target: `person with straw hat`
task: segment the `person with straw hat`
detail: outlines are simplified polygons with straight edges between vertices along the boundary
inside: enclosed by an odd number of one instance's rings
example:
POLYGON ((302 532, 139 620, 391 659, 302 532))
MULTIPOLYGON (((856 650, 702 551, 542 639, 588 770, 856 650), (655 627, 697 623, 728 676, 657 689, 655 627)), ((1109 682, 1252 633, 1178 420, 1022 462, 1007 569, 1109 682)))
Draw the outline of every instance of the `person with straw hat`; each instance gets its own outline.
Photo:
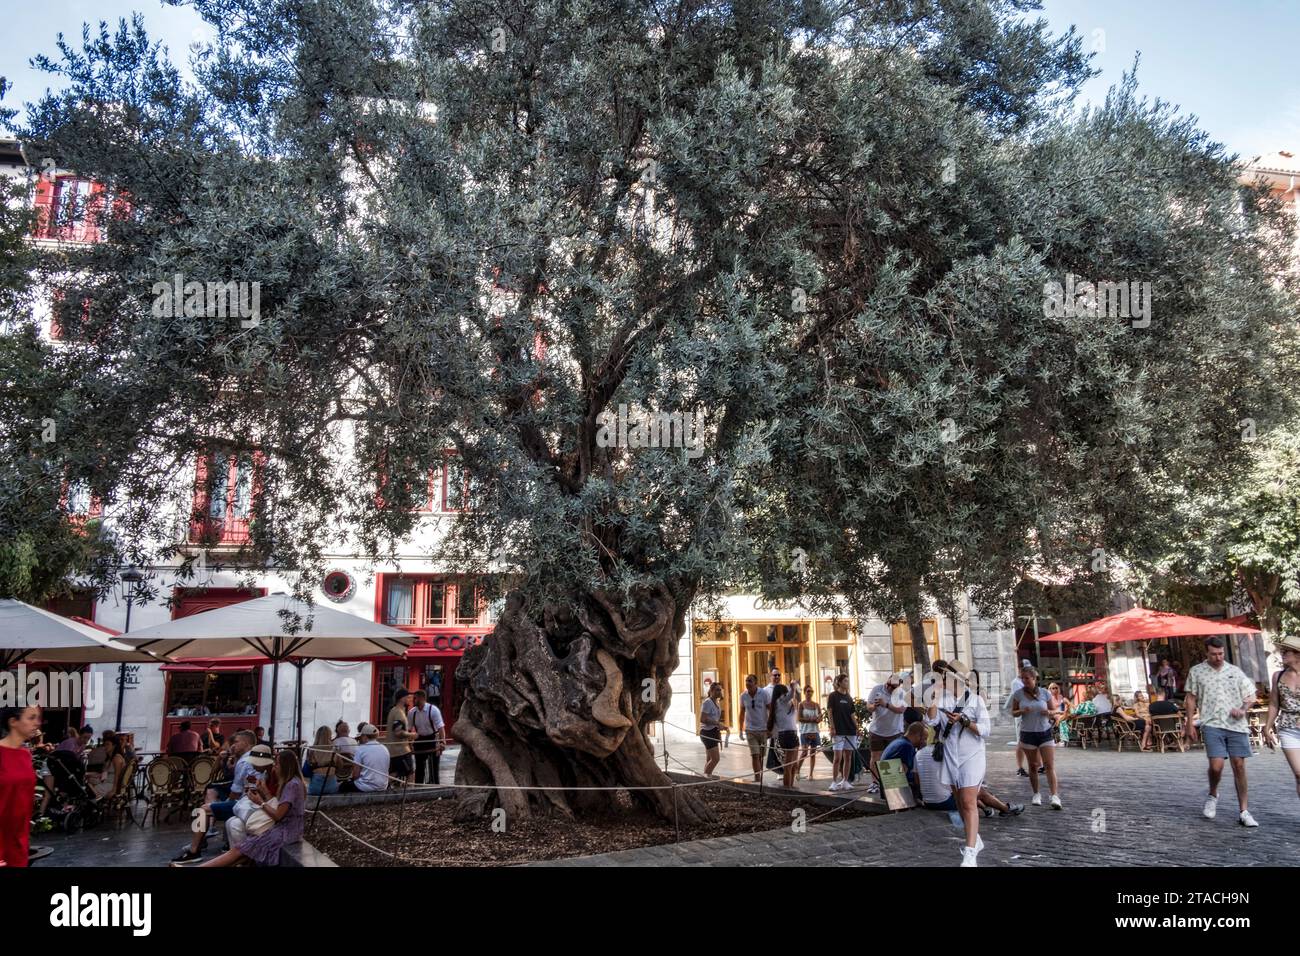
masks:
POLYGON ((1300 794, 1300 635, 1288 635, 1273 641, 1281 657, 1283 668, 1273 675, 1269 701, 1269 708, 1264 730, 1265 739, 1271 750, 1279 743, 1296 779, 1298 797, 1300 794))
POLYGON ((983 843, 978 833, 980 813, 978 801, 986 770, 986 741, 991 729, 991 720, 986 703, 970 684, 971 669, 959 661, 947 662, 939 660, 934 662, 933 669, 940 679, 928 701, 927 723, 936 728, 937 738, 932 759, 942 761, 941 782, 952 789, 965 828, 966 844, 963 848, 962 867, 975 867, 983 843))

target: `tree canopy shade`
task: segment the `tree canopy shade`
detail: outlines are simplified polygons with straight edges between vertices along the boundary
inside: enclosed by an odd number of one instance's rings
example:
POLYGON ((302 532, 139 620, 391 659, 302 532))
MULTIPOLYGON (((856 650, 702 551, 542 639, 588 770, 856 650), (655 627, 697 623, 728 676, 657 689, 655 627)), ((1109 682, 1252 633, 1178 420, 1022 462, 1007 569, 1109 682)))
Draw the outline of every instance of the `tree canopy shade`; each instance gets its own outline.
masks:
MULTIPOLYGON (((187 85, 137 23, 100 28, 44 64, 70 83, 30 112, 32 149, 130 196, 130 209, 94 247, 72 250, 45 268, 79 271, 92 304, 84 376, 71 384, 69 442, 97 453, 96 491, 118 501, 122 547, 142 549, 183 464, 212 449, 263 455, 246 559, 308 570, 341 543, 382 559, 409 530, 429 472, 454 451, 473 507, 457 516, 441 550, 454 569, 507 572, 513 590, 494 634, 461 663, 467 693, 457 720, 461 782, 491 784, 463 808, 570 812, 608 798, 590 787, 622 785, 664 815, 674 811, 643 730, 666 710, 686 613, 695 600, 741 583, 909 618, 918 636, 923 594, 947 598, 965 587, 992 604, 1032 559, 1077 565, 1091 549, 1114 547, 1157 500, 1158 479, 1224 453, 1226 426, 1276 397, 1268 387, 1287 309, 1284 218, 1258 194, 1237 189, 1228 156, 1169 108, 1139 100, 1131 78, 1098 111, 1061 112, 1089 71, 1076 36, 1050 37, 1028 2, 541 2, 524 5, 386 0, 193 0, 219 32, 187 85), (257 321, 153 307, 153 288, 180 275, 184 282, 259 282, 257 321), (1125 317, 1105 295, 1053 303, 1047 289, 1073 279, 1138 283, 1125 317), (668 416, 668 431, 613 427, 652 412, 668 416)), ((688 818, 708 812, 688 795, 677 806, 688 818)))
POLYGON ((1200 601, 1249 604, 1267 638, 1300 632, 1300 425, 1293 421, 1259 432, 1251 420, 1243 427, 1238 459, 1219 479, 1182 495, 1169 513, 1162 534, 1152 534, 1131 557, 1128 585, 1148 601, 1171 607, 1191 607, 1200 601))

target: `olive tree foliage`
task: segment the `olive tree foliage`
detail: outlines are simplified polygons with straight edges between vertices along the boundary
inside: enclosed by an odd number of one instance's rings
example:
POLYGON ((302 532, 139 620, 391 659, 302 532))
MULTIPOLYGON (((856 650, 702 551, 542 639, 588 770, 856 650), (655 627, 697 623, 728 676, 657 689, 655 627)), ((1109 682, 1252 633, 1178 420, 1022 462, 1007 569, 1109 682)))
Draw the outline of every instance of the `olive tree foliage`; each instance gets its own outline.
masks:
POLYGON ((1227 158, 1185 119, 1137 99, 1131 81, 1095 112, 1061 112, 1089 71, 1076 36, 1050 37, 1028 2, 481 2, 477 0, 192 0, 218 32, 186 81, 136 22, 90 32, 43 63, 68 83, 30 111, 32 146, 129 198, 102 244, 66 252, 93 303, 67 431, 97 455, 96 491, 111 500, 123 550, 176 539, 158 523, 188 464, 202 452, 259 454, 251 541, 239 561, 313 575, 338 547, 390 561, 417 521, 435 468, 467 475, 468 501, 437 546, 444 568, 512 588, 493 636, 463 658, 459 780, 484 785, 462 810, 571 813, 609 801, 596 787, 623 786, 653 811, 705 820, 708 807, 686 794, 674 804, 643 731, 665 713, 688 608, 735 585, 908 618, 918 634, 924 599, 969 589, 990 604, 1036 559, 1071 564, 1081 546, 1113 546, 1157 479, 1216 449, 1223 421, 1236 414, 1266 367, 1270 328, 1287 290, 1269 285, 1273 251, 1255 226, 1269 211, 1233 187, 1227 158), (1094 317, 1045 316, 1043 283, 1070 270, 1083 277, 1150 280, 1156 289, 1149 328, 1094 317), (181 282, 259 282, 258 321, 158 307, 156 287, 181 282), (677 414, 686 431, 621 442, 619 412, 677 414))
MULTIPOLYGON (((97 521, 80 521, 68 513, 66 501, 69 482, 86 478, 72 442, 62 442, 58 426, 76 372, 49 343, 42 340, 30 319, 38 289, 34 276, 37 254, 29 238, 36 221, 31 205, 32 182, 25 175, 0 178, 0 596, 39 603, 68 592, 70 574, 96 574, 111 566, 113 550, 97 521)), ((12 122, 16 110, 5 105, 0 108, 0 125, 12 122)), ((8 88, 5 79, 0 77, 0 100, 8 88)))
MULTIPOLYGON (((1240 188, 1232 157, 1169 105, 1142 99, 1130 73, 1100 107, 1050 117, 1022 135, 1001 139, 970 123, 953 146, 957 176, 945 187, 933 164, 905 164, 900 174, 869 164, 836 182, 846 197, 845 244, 869 258, 822 291, 822 301, 845 303, 827 311, 798 359, 809 364, 774 442, 768 507, 759 510, 772 554, 806 553, 804 577, 785 572, 792 590, 847 594, 853 604, 910 623, 918 661, 927 661, 921 620, 930 601, 949 614, 963 591, 987 611, 1009 613, 1018 584, 1028 579, 1068 582, 1094 593, 1132 554, 1168 537, 1167 519, 1188 493, 1217 486, 1240 466, 1243 415, 1274 415, 1293 401, 1288 377, 1296 366, 1294 292, 1288 266, 1293 235, 1286 215, 1263 189, 1240 188), (1085 298, 1071 311, 1053 297, 1071 275, 1077 282, 1149 283, 1149 310, 1120 317, 1085 298)), ((895 140, 914 143, 918 124, 901 106, 895 140)), ((925 117, 942 117, 939 107, 927 104, 925 117)))
POLYGON ((1202 602, 1249 607, 1267 639, 1300 632, 1300 426, 1293 419, 1258 432, 1247 426, 1236 460, 1217 474, 1216 479, 1196 489, 1186 489, 1168 513, 1162 535, 1153 535, 1130 559, 1125 581, 1148 605, 1195 613, 1202 602))

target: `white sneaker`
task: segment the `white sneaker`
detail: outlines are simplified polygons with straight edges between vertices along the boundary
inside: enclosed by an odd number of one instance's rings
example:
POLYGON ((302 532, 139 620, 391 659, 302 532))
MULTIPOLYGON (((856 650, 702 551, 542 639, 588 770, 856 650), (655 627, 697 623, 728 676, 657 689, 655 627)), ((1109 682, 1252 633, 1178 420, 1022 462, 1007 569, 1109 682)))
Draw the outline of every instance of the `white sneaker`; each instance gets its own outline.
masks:
POLYGON ((1239 818, 1239 824, 1245 827, 1258 827, 1259 825, 1252 815, 1247 811, 1241 811, 1239 818))
POLYGON ((1034 793, 1031 800, 1031 805, 1036 806, 1042 806, 1042 801, 1040 793, 1034 793))
POLYGON ((1208 819, 1215 819, 1217 811, 1217 796, 1211 795, 1206 798, 1203 808, 1203 816, 1208 819))
POLYGON ((982 838, 977 833, 977 842, 975 848, 974 847, 976 855, 984 849, 984 844, 982 838))
POLYGON ((1058 794, 1052 794, 1049 802, 1052 809, 1059 810, 1064 809, 1058 794))
POLYGON ((968 846, 963 848, 963 858, 960 867, 977 867, 977 850, 968 846))
POLYGON ((830 791, 837 792, 844 788, 844 782, 836 778, 832 783, 829 788, 830 791))

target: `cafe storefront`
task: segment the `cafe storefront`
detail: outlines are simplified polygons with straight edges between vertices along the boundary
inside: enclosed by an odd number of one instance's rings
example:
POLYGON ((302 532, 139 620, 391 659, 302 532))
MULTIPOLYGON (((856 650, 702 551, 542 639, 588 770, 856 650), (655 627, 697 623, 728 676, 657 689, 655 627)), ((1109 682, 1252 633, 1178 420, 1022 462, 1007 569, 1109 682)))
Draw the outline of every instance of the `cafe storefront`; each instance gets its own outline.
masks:
POLYGON ((375 657, 370 706, 370 720, 383 729, 397 690, 424 690, 430 701, 442 711, 448 737, 454 739, 454 724, 463 696, 463 687, 456 681, 455 670, 466 650, 483 640, 493 627, 494 614, 473 582, 450 575, 430 574, 382 574, 377 575, 375 621, 416 634, 418 640, 408 648, 405 657, 375 657))
POLYGON ((227 739, 238 730, 253 730, 259 723, 260 677, 265 660, 256 660, 222 661, 201 661, 162 665, 159 669, 164 675, 165 712, 161 740, 164 747, 185 721, 189 722, 193 731, 202 735, 211 719, 220 718, 221 732, 227 739))
POLYGON ((795 681, 802 687, 816 687, 819 701, 824 704, 838 674, 849 675, 851 694, 863 696, 855 647, 857 639, 855 622, 813 618, 763 617, 759 608, 755 616, 737 620, 694 620, 691 627, 693 675, 692 708, 696 714, 712 683, 722 682, 724 721, 734 730, 737 726, 734 713, 747 674, 754 673, 765 686, 772 668, 779 668, 785 683, 795 681))

